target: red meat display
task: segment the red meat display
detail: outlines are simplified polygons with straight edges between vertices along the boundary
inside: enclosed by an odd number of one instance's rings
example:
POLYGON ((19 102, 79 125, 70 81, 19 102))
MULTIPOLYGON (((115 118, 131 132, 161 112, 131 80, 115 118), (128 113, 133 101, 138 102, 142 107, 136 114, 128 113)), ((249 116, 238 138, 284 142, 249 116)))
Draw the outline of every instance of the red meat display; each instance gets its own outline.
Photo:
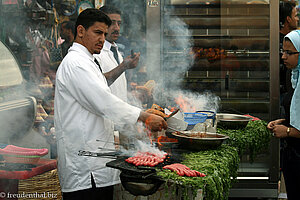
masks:
POLYGON ((182 164, 178 163, 174 163, 174 164, 164 166, 163 169, 168 169, 172 171, 174 171, 180 176, 198 177, 204 177, 207 176, 203 173, 199 172, 195 170, 192 170, 188 167, 182 164))
POLYGON ((156 154, 147 152, 137 152, 135 156, 127 158, 125 161, 129 163, 133 164, 136 166, 148 166, 153 167, 163 162, 166 157, 167 154, 166 153, 161 155, 156 154))

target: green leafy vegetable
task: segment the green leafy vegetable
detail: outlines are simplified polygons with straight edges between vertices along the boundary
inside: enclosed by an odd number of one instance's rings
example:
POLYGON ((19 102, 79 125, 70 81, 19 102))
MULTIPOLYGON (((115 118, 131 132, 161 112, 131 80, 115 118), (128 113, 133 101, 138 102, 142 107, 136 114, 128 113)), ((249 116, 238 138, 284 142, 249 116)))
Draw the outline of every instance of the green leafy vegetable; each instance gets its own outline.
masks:
MULTIPOLYGON (((182 163, 189 167, 202 173, 206 174, 206 177, 191 177, 179 176, 174 172, 169 171, 171 170, 159 170, 157 174, 165 180, 170 182, 174 182, 182 187, 186 188, 186 189, 191 187, 195 197, 198 189, 203 189, 205 198, 209 200, 210 199, 227 199, 229 190, 231 186, 232 181, 230 177, 236 178, 237 174, 237 171, 239 163, 239 159, 237 149, 228 145, 223 145, 215 150, 209 150, 205 151, 195 152, 184 154, 184 160, 182 163)), ((185 194, 185 198, 187 198, 187 194, 185 194)))
POLYGON ((226 142, 232 146, 234 146, 238 148, 239 154, 240 156, 244 154, 246 152, 248 153, 250 158, 250 162, 253 162, 257 154, 268 147, 270 141, 271 135, 268 129, 266 128, 267 124, 265 121, 261 120, 258 120, 254 121, 250 121, 247 126, 243 129, 235 130, 218 128, 216 133, 227 135, 230 137, 226 142))
MULTIPOLYGON (((218 133, 226 135, 230 137, 225 144, 221 145, 218 149, 188 153, 184 154, 184 160, 182 163, 194 170, 204 173, 207 177, 182 177, 169 170, 158 170, 158 176, 170 183, 173 183, 181 186, 185 192, 184 197, 186 200, 188 197, 187 193, 188 189, 192 189, 195 198, 198 189, 203 189, 203 192, 205 199, 210 200, 216 199, 220 200, 228 198, 228 194, 232 184, 236 177, 240 159, 239 156, 246 152, 250 154, 250 161, 253 161, 256 155, 266 148, 269 144, 271 135, 266 127, 267 123, 261 120, 250 121, 246 127, 246 128, 238 130, 222 129, 217 129, 218 133)), ((171 194, 175 196, 175 191, 171 194)))

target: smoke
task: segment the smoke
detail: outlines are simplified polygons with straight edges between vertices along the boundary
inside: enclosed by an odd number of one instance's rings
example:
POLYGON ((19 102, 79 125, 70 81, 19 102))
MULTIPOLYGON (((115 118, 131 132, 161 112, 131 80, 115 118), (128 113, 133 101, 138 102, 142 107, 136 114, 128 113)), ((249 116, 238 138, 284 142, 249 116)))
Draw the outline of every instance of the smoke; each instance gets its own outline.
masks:
MULTIPOLYGON (((160 11, 164 14, 161 19, 163 24, 163 30, 161 30, 163 40, 160 41, 162 48, 162 54, 160 71, 155 71, 154 74, 148 74, 148 77, 156 77, 155 81, 157 84, 153 95, 154 97, 154 102, 164 107, 180 106, 174 102, 180 96, 184 98, 186 102, 194 106, 191 109, 183 110, 184 112, 207 111, 212 111, 217 112, 219 108, 220 98, 209 91, 197 92, 189 90, 189 85, 185 85, 185 78, 187 73, 194 64, 194 58, 192 49, 193 45, 192 34, 187 25, 182 19, 174 15, 174 10, 171 6, 160 11)), ((158 30, 154 29, 155 30, 148 30, 150 35, 158 30)), ((147 66, 147 69, 157 68, 157 66, 147 66)), ((146 59, 155 60, 155 57, 146 59)), ((151 72, 154 70, 148 70, 151 72)))
POLYGON ((158 149, 158 148, 143 142, 143 141, 138 140, 137 143, 136 147, 138 151, 144 152, 148 152, 163 156, 163 154, 166 153, 162 151, 158 149))
POLYGON ((159 156, 163 156, 166 152, 163 151, 158 149, 158 148, 151 144, 147 142, 140 140, 135 140, 135 144, 134 149, 130 149, 128 150, 124 149, 120 150, 122 151, 122 155, 127 156, 133 156, 137 153, 135 152, 147 152, 155 154, 159 156))
MULTIPOLYGON (((129 40, 130 48, 137 52, 141 52, 140 62, 138 68, 130 71, 130 76, 127 76, 129 82, 132 81, 142 85, 149 80, 154 80, 156 84, 153 93, 153 102, 163 107, 177 107, 181 106, 176 103, 176 99, 181 96, 187 103, 192 105, 192 108, 183 111, 185 112, 206 111, 212 111, 217 112, 219 109, 220 98, 209 91, 191 91, 185 83, 186 74, 194 64, 194 56, 191 50, 193 46, 193 40, 192 33, 185 21, 174 14, 175 9, 168 5, 167 8, 161 5, 159 13, 157 13, 159 8, 149 8, 147 4, 143 1, 129 1, 113 1, 109 3, 119 8, 122 12, 122 29, 121 34, 129 40), (142 67, 145 67, 146 75, 140 72, 142 67)), ((130 136, 134 135, 138 136, 142 133, 127 127, 122 130, 130 136)), ((137 98, 132 98, 133 102, 139 107, 143 108, 143 103, 137 98)), ((141 141, 147 141, 148 138, 145 138, 141 141)), ((147 107, 151 107, 152 104, 148 104, 147 107)))
POLYGON ((28 95, 25 89, 24 81, 20 70, 18 64, 15 59, 13 55, 10 51, 4 44, 0 42, 0 49, 1 53, 0 58, 0 86, 2 87, 0 91, 0 128, 1 126, 0 135, 0 143, 8 144, 12 139, 18 139, 24 135, 31 127, 33 123, 34 117, 34 110, 33 106, 34 104, 32 99, 26 98, 28 95))
POLYGON ((220 97, 208 91, 202 93, 198 93, 189 91, 179 90, 167 90, 161 89, 163 90, 155 90, 154 95, 153 95, 155 100, 153 101, 156 102, 163 107, 169 108, 176 107, 180 108, 182 112, 208 111, 218 112, 220 107, 220 101, 221 101, 220 97), (160 91, 163 91, 163 95, 161 95, 160 91), (185 109, 182 109, 184 105, 185 109))
MULTIPOLYGON (((123 31, 123 35, 127 37, 131 43, 130 47, 141 52, 140 62, 138 68, 134 70, 128 78, 129 81, 137 82, 141 85, 149 80, 155 80, 156 84, 153 96, 153 102, 165 107, 170 106, 176 106, 174 99, 181 95, 188 99, 189 102, 194 104, 197 110, 205 110, 218 111, 219 108, 220 98, 209 91, 190 91, 189 86, 185 82, 185 78, 187 73, 194 64, 194 57, 192 49, 193 45, 193 39, 192 34, 184 20, 176 16, 173 8, 169 6, 166 8, 161 7, 160 13, 158 14, 141 1, 137 2, 129 1, 114 1, 113 5, 121 9, 123 13, 123 23, 122 27, 123 31), (146 77, 138 71, 145 66, 147 72, 146 77), (160 27, 160 33, 158 31, 160 27)), ((141 108, 143 104, 137 99, 135 99, 136 104, 141 108)))
POLYGON ((193 64, 193 60, 191 55, 189 53, 192 46, 191 39, 191 33, 186 23, 179 18, 175 16, 171 15, 165 15, 164 18, 164 31, 163 29, 164 38, 162 43, 163 47, 163 60, 162 65, 163 63, 162 69, 164 77, 161 79, 159 81, 163 88, 174 89, 179 89, 182 87, 182 83, 186 72, 190 69, 193 64))
POLYGON ((43 49, 40 45, 43 37, 40 31, 50 32, 41 25, 36 28, 36 23, 34 23, 27 18, 11 16, 11 11, 6 15, 4 15, 3 21, 5 24, 3 44, 0 41, 0 72, 0 84, 4 89, 0 89, 0 143, 11 144, 26 147, 38 147, 43 148, 48 145, 47 140, 37 132, 33 131, 32 127, 35 120, 35 102, 30 97, 34 97, 37 99, 45 99, 45 94, 39 89, 40 78, 44 77, 44 71, 48 66, 46 62, 43 62, 43 49))

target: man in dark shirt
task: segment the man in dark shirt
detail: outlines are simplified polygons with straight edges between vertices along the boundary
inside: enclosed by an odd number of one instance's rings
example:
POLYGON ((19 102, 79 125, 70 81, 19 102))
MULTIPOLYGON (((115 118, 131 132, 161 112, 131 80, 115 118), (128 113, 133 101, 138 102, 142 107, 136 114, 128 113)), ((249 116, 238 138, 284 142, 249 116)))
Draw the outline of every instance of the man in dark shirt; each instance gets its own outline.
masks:
MULTIPOLYGON (((296 6, 297 5, 293 2, 288 1, 286 2, 281 2, 280 5, 280 49, 282 49, 283 37, 291 31, 297 29, 299 19, 297 14, 298 14, 296 6)), ((282 55, 280 55, 280 88, 281 104, 282 102, 283 95, 290 91, 292 89, 290 80, 291 74, 291 70, 287 70, 287 69, 284 64, 282 59, 282 55)))
POLYGON ((61 38, 65 40, 62 44, 61 46, 62 48, 62 56, 64 57, 68 52, 69 47, 72 45, 74 38, 75 26, 75 22, 71 21, 65 21, 61 23, 60 32, 61 38))

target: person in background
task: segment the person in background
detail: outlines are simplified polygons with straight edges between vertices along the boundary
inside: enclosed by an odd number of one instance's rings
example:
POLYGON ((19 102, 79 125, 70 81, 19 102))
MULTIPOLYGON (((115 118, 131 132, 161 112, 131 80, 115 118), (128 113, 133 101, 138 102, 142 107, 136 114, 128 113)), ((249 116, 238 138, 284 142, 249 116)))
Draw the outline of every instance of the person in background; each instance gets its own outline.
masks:
POLYGON ((111 24, 110 18, 98 9, 88 8, 81 12, 77 19, 75 27, 75 40, 58 68, 56 76, 56 81, 54 111, 54 115, 58 157, 58 171, 61 188, 64 200, 100 199, 113 200, 113 185, 120 183, 118 170, 112 168, 106 167, 106 163, 113 159, 98 157, 78 156, 79 150, 95 151, 102 147, 98 152, 107 152, 102 148, 114 149, 113 138, 113 122, 120 123, 134 124, 140 121, 144 123, 149 130, 156 131, 168 128, 165 120, 159 116, 147 113, 138 108, 128 104, 111 93, 108 82, 113 83, 115 79, 127 69, 128 65, 120 66, 114 69, 109 76, 110 79, 106 79, 97 63, 94 59, 93 54, 99 54, 103 47, 108 28, 111 24), (101 142, 96 141, 99 138, 101 142))
MULTIPOLYGON (((119 37, 120 33, 120 27, 122 23, 121 15, 121 11, 115 7, 111 6, 104 6, 99 9, 103 12, 108 15, 112 22, 112 25, 108 28, 108 32, 106 38, 103 48, 100 54, 93 54, 98 61, 104 73, 104 74, 119 66, 121 66, 128 62, 129 65, 133 65, 132 68, 136 67, 138 63, 140 55, 138 52, 133 55, 136 62, 129 63, 133 59, 129 55, 123 62, 123 58, 118 49, 116 42, 119 37)), ((124 72, 110 86, 112 93, 120 98, 125 101, 127 101, 127 80, 124 72)))
MULTIPOLYGON (((134 54, 133 57, 129 56, 123 61, 122 55, 116 42, 120 37, 120 29, 122 24, 121 11, 117 8, 113 6, 103 6, 99 9, 103 12, 111 19, 112 25, 108 28, 108 32, 106 36, 106 39, 104 43, 103 49, 100 54, 94 54, 94 56, 98 61, 100 65, 103 70, 105 77, 106 73, 114 69, 119 66, 121 66, 127 63, 132 66, 132 69, 136 67, 139 61, 140 54, 134 54), (131 60, 136 62, 130 63, 131 60)), ((128 103, 128 85, 126 75, 124 71, 110 86, 111 92, 118 97, 124 101, 128 103)), ((116 142, 120 143, 123 147, 127 148, 130 143, 129 139, 126 132, 130 130, 134 129, 133 126, 128 125, 116 124, 114 129, 116 130, 115 135, 116 142)))
POLYGON ((69 48, 72 44, 74 40, 75 24, 75 22, 73 21, 65 21, 61 23, 60 30, 60 35, 63 40, 64 38, 64 41, 61 46, 62 48, 62 55, 64 58, 67 53, 69 48))
POLYGON ((128 56, 131 55, 131 48, 130 41, 125 37, 121 35, 120 35, 116 41, 114 42, 117 44, 118 48, 118 50, 121 54, 123 58, 128 56))
MULTIPOLYGON (((291 84, 291 70, 287 68, 286 67, 282 58, 282 54, 280 52, 280 66, 279 70, 280 86, 280 118, 289 118, 289 107, 293 92, 293 90, 291 84), (284 109, 288 106, 288 110, 284 109)), ((297 26, 299 19, 297 15, 297 11, 295 2, 287 1, 281 1, 279 11, 280 11, 279 16, 280 20, 280 51, 282 50, 283 42, 283 40, 286 34, 287 34, 291 31, 297 29, 297 26)), ((282 153, 284 143, 283 139, 280 139, 280 156, 282 153)), ((283 164, 282 156, 281 156, 280 157, 280 168, 283 164)))
POLYGON ((285 182, 286 186, 287 196, 289 200, 294 200, 299 199, 300 177, 299 169, 300 167, 300 92, 299 79, 300 61, 299 57, 300 51, 300 30, 294 30, 286 35, 283 41, 282 58, 286 67, 292 71, 291 80, 291 85, 294 90, 290 104, 284 109, 290 112, 289 118, 275 120, 268 123, 267 128, 273 132, 274 136, 283 140, 282 159, 282 168, 285 182))
MULTIPOLYGON (((295 2, 287 1, 283 2, 280 2, 280 49, 282 49, 283 40, 284 36, 290 32, 290 31, 295 30, 297 29, 299 20, 295 2)), ((281 107, 284 108, 284 96, 288 95, 291 98, 292 89, 290 80, 291 74, 291 70, 285 67, 284 62, 282 58, 282 55, 280 55, 280 85, 281 107)), ((281 109, 282 117, 284 117, 285 113, 285 111, 281 109)))

